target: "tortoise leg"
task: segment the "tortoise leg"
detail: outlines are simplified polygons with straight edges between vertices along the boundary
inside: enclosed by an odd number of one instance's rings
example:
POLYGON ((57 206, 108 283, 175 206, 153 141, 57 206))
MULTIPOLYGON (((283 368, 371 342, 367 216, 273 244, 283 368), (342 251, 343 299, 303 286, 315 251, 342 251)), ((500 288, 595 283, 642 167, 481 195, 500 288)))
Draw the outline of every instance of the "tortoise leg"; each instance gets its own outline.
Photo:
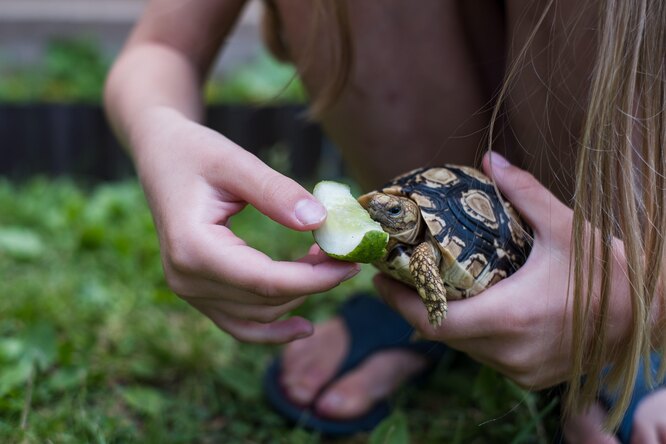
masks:
POLYGON ((440 326, 447 313, 447 306, 446 293, 437 262, 437 257, 434 253, 432 244, 428 242, 424 242, 413 249, 409 265, 409 269, 414 281, 418 294, 422 299, 428 311, 429 319, 430 324, 434 327, 440 326))

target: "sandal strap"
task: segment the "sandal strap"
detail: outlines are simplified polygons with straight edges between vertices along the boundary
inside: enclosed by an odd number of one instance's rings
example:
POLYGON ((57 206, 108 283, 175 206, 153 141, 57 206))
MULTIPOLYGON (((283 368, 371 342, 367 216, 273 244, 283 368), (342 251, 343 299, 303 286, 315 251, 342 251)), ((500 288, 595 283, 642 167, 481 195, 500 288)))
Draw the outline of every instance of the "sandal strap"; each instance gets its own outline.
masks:
POLYGON ((414 329, 403 317, 378 298, 366 293, 354 295, 344 303, 339 310, 339 314, 345 323, 349 334, 350 348, 348 354, 341 364, 336 376, 346 373, 369 356, 381 350, 399 348, 413 351, 422 355, 436 363, 450 349, 442 343, 432 341, 418 340, 413 339, 414 329))

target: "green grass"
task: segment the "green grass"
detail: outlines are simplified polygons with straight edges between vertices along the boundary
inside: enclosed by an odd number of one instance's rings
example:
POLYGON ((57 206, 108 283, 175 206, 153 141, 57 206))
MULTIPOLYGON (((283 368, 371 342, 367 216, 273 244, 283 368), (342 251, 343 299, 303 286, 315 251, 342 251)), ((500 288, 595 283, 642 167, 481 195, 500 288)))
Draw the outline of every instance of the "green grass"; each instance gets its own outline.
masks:
MULTIPOLYGON (((0 181, 0 442, 107 443, 121 442, 188 443, 192 442, 257 443, 316 443, 324 441, 318 436, 289 426, 263 403, 260 376, 270 357, 279 351, 276 347, 239 344, 169 291, 162 275, 155 232, 139 186, 133 181, 85 189, 66 181, 35 180, 20 186, 0 181)), ((443 362, 425 387, 398 395, 396 412, 373 433, 338 442, 421 443, 550 442, 556 417, 554 403, 522 391, 493 372, 459 358, 443 362)), ((234 219, 234 230, 251 244, 275 258, 290 259, 304 254, 311 242, 311 234, 289 232, 250 209, 234 219)), ((327 318, 346 294, 369 286, 373 270, 366 267, 361 275, 327 294, 314 296, 298 312, 315 320, 327 318)))

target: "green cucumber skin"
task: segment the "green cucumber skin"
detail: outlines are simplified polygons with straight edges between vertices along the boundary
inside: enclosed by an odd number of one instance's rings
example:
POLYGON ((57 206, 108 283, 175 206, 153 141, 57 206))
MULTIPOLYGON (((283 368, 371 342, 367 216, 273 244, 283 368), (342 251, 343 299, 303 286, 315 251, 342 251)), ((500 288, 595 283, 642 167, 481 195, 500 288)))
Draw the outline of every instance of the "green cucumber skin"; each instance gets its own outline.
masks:
MULTIPOLYGON (((344 261, 362 263, 371 263, 383 258, 386 254, 386 249, 389 239, 388 233, 381 231, 381 226, 377 223, 371 220, 368 213, 358 203, 351 193, 350 187, 342 183, 331 181, 321 181, 315 187, 313 191, 314 197, 320 198, 319 194, 323 186, 333 186, 338 188, 338 190, 344 190, 341 194, 346 195, 356 205, 351 205, 346 209, 352 212, 347 219, 334 218, 330 213, 326 223, 340 226, 350 229, 358 228, 363 229, 365 222, 358 226, 358 222, 354 222, 355 218, 361 218, 366 219, 376 225, 376 229, 365 233, 355 249, 344 255, 329 252, 318 242, 317 230, 312 231, 315 241, 326 254, 333 258, 344 261)), ((331 211, 328 207, 327 210, 331 211)))
POLYGON ((363 239, 359 245, 351 252, 343 256, 330 253, 323 250, 329 256, 339 260, 351 262, 364 263, 371 263, 384 257, 386 253, 386 247, 389 237, 387 233, 374 231, 365 234, 363 239), (362 249, 361 245, 365 243, 368 243, 362 249))

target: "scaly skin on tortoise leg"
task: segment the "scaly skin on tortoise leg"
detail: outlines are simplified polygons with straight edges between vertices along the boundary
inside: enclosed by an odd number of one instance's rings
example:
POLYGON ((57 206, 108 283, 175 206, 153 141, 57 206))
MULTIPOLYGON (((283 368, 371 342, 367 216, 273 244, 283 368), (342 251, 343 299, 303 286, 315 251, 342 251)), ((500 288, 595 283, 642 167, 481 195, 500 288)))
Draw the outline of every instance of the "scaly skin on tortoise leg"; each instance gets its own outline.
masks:
POLYGON ((429 319, 430 324, 434 327, 440 326, 447 313, 447 308, 446 291, 441 277, 437 260, 432 244, 428 242, 423 242, 414 249, 410 258, 409 269, 414 281, 418 294, 422 299, 428 311, 429 319))

